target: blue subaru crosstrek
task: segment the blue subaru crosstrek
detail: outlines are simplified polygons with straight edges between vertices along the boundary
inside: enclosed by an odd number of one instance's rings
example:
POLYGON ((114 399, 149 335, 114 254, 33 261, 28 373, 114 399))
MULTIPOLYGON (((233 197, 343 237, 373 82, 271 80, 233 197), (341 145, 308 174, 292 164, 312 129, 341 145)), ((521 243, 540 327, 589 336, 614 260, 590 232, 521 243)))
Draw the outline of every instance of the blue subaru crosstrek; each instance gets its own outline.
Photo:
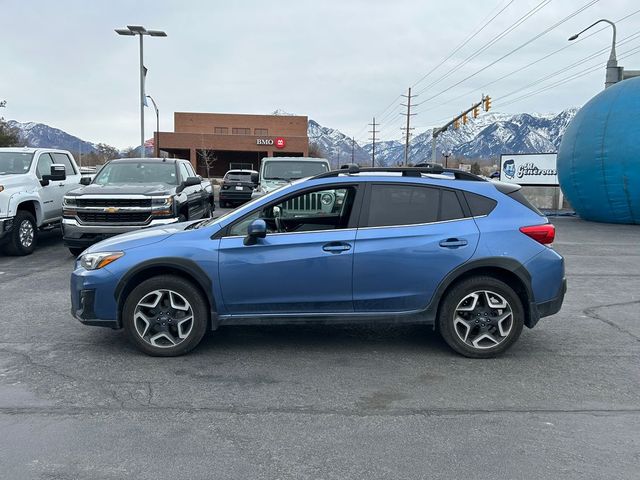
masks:
POLYGON ((488 181, 468 173, 432 165, 421 168, 358 169, 354 166, 296 182, 257 199, 221 217, 147 229, 117 236, 93 245, 78 258, 71 279, 72 314, 85 325, 124 328, 131 341, 148 355, 169 356, 184 354, 195 347, 207 331, 222 326, 272 323, 407 322, 433 325, 452 349, 468 357, 485 358, 504 352, 516 341, 525 325, 531 329, 541 318, 559 312, 566 288, 563 258, 550 247, 556 233, 552 224, 525 199, 517 185, 488 181))

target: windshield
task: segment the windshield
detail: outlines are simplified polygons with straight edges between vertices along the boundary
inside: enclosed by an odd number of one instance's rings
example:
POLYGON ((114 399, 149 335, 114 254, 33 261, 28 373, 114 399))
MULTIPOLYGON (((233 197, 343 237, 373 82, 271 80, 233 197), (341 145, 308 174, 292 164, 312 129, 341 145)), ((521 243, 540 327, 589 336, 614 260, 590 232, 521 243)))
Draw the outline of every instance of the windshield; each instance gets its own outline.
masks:
POLYGON ((251 182, 251 173, 249 172, 230 172, 225 175, 224 179, 225 181, 244 182, 251 182))
POLYGON ((0 175, 11 174, 23 174, 28 172, 33 158, 33 153, 17 152, 0 152, 0 175))
POLYGON ((329 171, 327 164, 323 162, 298 161, 268 161, 264 166, 264 171, 263 178, 267 180, 290 180, 303 178, 317 175, 329 171))
POLYGON ((93 181, 94 184, 104 185, 111 184, 149 184, 162 183, 170 185, 177 185, 176 167, 174 163, 149 162, 141 161, 139 162, 121 162, 108 164, 102 168, 93 181))

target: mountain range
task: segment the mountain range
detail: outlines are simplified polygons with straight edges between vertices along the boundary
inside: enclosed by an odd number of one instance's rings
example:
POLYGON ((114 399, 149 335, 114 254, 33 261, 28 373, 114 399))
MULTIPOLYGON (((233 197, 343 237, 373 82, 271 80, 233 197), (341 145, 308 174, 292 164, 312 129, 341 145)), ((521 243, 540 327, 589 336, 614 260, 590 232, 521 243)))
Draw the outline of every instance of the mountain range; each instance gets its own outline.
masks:
MULTIPOLYGON (((575 107, 556 114, 515 114, 493 113, 483 114, 457 129, 451 128, 438 137, 436 150, 439 162, 443 151, 451 152, 452 158, 469 160, 497 160, 501 154, 512 153, 549 153, 556 152, 566 127, 577 112, 575 107)), ((352 156, 355 162, 365 166, 371 163, 372 143, 360 145, 339 130, 322 125, 309 118, 308 131, 310 144, 316 144, 324 157, 329 159, 334 166, 351 162, 352 156)), ((31 122, 22 123, 11 120, 7 123, 19 130, 25 142, 28 146, 59 148, 77 152, 88 153, 96 151, 96 144, 81 139, 56 128, 44 124, 31 122)), ((397 164, 404 160, 404 143, 398 140, 387 140, 376 143, 376 165, 388 166, 397 164)), ((414 136, 410 141, 409 162, 413 164, 431 160, 431 149, 432 131, 428 130, 414 136)))

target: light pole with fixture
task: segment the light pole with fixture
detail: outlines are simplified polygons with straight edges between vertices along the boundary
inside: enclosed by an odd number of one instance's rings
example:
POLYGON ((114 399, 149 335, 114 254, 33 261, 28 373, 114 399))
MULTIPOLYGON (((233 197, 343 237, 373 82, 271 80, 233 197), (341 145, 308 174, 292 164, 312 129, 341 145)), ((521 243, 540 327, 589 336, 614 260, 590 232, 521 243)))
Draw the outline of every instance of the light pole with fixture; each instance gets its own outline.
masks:
POLYGON ((444 151, 443 150, 442 155, 445 159, 445 163, 444 165, 446 169, 448 166, 448 159, 452 154, 452 152, 450 151, 444 151))
POLYGON ((599 23, 604 22, 612 26, 613 32, 612 45, 609 58, 607 62, 606 70, 605 89, 623 79, 622 71, 622 67, 618 67, 616 55, 616 26, 614 22, 606 19, 600 19, 578 33, 568 38, 568 40, 572 41, 578 38, 583 33, 599 23))
POLYGON ((115 32, 120 35, 129 36, 139 35, 139 54, 140 76, 140 117, 141 129, 140 133, 141 157, 145 158, 144 131, 144 113, 145 103, 144 83, 146 72, 143 62, 143 37, 147 35, 155 37, 166 37, 167 35, 164 31, 156 30, 148 30, 142 26, 128 25, 127 28, 119 29, 115 29, 115 32))
POLYGON ((156 158, 160 158, 159 147, 159 110, 155 101, 150 95, 146 95, 146 97, 150 99, 154 107, 156 115, 156 133, 154 141, 154 154, 156 158))

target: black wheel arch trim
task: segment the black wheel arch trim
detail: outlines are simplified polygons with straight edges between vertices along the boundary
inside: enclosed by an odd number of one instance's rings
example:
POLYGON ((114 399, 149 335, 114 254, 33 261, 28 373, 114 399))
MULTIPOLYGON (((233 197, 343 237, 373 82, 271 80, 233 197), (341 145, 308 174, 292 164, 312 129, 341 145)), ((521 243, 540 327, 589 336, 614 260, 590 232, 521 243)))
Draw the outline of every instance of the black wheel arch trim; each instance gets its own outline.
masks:
POLYGON ((540 317, 538 310, 531 307, 535 306, 533 292, 531 286, 531 276, 525 267, 518 261, 514 259, 506 257, 487 257, 462 264, 447 274, 438 286, 426 310, 429 319, 433 319, 435 325, 439 308, 443 297, 448 288, 465 274, 473 270, 481 268, 498 268, 509 272, 515 275, 521 282, 525 290, 527 301, 523 301, 523 307, 525 311, 525 325, 530 328, 536 324, 540 317))
POLYGON ((132 268, 123 275, 115 288, 114 295, 118 308, 118 323, 121 327, 121 318, 123 301, 120 297, 130 281, 133 278, 138 274, 153 268, 170 268, 178 270, 191 278, 195 281, 205 294, 210 307, 211 329, 217 328, 218 322, 218 316, 215 299, 212 290, 212 282, 210 278, 206 273, 196 262, 179 257, 164 257, 145 261, 132 268))

